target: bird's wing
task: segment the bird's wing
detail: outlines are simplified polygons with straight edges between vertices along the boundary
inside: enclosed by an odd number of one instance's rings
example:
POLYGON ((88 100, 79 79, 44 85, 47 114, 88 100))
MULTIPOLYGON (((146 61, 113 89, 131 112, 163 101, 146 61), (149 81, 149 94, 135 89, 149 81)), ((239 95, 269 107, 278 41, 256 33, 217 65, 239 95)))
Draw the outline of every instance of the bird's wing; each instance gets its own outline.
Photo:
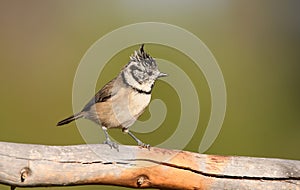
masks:
POLYGON ((107 100, 116 94, 116 91, 113 91, 115 83, 116 79, 114 79, 109 82, 101 89, 97 92, 93 98, 86 104, 82 111, 86 111, 90 109, 90 107, 96 103, 108 101, 107 100))

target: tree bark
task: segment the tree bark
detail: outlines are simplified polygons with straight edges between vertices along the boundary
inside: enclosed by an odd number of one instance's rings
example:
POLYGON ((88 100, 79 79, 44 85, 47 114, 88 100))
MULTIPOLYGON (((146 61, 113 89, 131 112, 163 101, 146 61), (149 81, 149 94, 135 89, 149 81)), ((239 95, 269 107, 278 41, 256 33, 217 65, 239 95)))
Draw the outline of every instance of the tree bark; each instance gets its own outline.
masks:
POLYGON ((207 155, 178 150, 170 150, 152 147, 150 150, 132 146, 119 146, 119 152, 103 144, 64 146, 51 146, 0 142, 0 183, 8 185, 12 187, 33 187, 56 186, 89 185, 89 184, 112 185, 127 187, 138 188, 179 189, 289 189, 300 189, 300 161, 268 158, 207 155))

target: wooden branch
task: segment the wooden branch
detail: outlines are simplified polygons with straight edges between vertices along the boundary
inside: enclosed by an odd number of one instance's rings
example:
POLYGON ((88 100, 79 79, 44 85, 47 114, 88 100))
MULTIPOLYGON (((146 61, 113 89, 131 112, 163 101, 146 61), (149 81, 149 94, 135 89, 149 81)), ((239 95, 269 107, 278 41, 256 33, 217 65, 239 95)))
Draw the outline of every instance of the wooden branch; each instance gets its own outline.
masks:
POLYGON ((178 189, 293 189, 300 189, 300 161, 290 160, 246 157, 220 156, 199 154, 183 151, 162 149, 160 148, 142 149, 132 146, 120 146, 120 152, 101 144, 93 145, 59 146, 51 146, 0 142, 0 183, 16 187, 70 186, 75 185, 102 184, 128 187, 141 188, 178 189))

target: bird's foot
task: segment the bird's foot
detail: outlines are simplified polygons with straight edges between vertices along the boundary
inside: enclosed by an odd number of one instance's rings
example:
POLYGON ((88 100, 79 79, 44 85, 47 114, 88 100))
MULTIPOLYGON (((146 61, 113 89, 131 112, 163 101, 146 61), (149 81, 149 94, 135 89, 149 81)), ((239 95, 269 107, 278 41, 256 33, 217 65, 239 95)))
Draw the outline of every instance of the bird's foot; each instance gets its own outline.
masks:
POLYGON ((149 151, 151 147, 150 144, 146 144, 141 141, 138 141, 138 146, 140 146, 142 148, 147 148, 149 151))
POLYGON ((104 142, 104 144, 105 144, 109 145, 111 149, 113 148, 117 150, 119 153, 119 145, 115 142, 111 141, 110 139, 106 139, 104 142))
POLYGON ((148 148, 146 149, 150 150, 150 145, 148 144, 143 143, 143 142, 136 137, 126 128, 127 129, 123 129, 122 128, 123 132, 127 133, 137 142, 138 146, 140 146, 142 148, 148 148))

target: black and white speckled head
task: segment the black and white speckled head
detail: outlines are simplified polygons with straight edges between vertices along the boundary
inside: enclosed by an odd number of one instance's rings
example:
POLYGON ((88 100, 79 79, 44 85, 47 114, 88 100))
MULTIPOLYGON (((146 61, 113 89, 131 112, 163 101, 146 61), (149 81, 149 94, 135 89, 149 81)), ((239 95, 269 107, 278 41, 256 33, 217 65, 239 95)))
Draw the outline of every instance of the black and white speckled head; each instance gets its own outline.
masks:
POLYGON ((158 68, 157 64, 154 58, 153 58, 148 54, 144 51, 144 44, 142 44, 139 50, 134 52, 134 54, 130 56, 130 60, 129 62, 125 67, 122 72, 122 75, 125 82, 132 87, 140 91, 148 93, 151 93, 152 88, 155 82, 155 80, 161 77, 167 76, 167 74, 160 72, 158 68))

